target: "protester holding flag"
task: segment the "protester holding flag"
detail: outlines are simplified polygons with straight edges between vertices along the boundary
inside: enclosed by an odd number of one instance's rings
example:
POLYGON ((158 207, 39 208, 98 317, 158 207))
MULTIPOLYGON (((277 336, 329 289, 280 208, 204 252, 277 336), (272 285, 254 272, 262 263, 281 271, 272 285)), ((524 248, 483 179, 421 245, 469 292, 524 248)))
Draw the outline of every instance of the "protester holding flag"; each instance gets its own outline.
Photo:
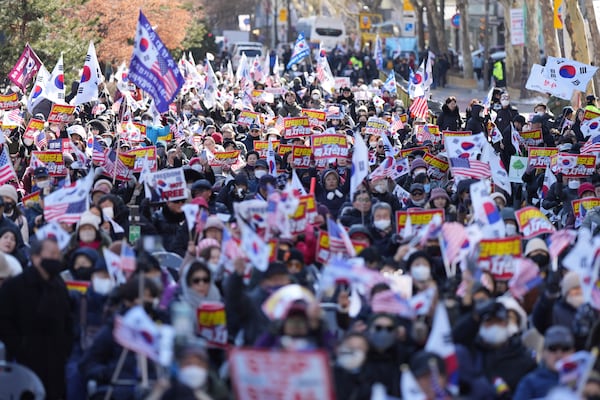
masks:
POLYGON ((453 96, 447 97, 442 108, 442 112, 437 118, 437 125, 441 131, 459 131, 462 127, 463 123, 457 103, 457 99, 453 96))

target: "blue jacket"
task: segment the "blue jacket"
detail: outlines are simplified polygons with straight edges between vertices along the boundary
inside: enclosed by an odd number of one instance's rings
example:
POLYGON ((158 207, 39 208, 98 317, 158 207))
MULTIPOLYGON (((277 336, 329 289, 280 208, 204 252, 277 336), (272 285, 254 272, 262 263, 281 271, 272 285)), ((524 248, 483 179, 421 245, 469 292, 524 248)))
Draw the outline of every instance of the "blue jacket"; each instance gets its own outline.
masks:
POLYGON ((540 365, 539 367, 525 376, 518 385, 512 400, 526 400, 531 399, 544 398, 553 387, 559 385, 559 376, 557 372, 549 370, 546 366, 540 365))

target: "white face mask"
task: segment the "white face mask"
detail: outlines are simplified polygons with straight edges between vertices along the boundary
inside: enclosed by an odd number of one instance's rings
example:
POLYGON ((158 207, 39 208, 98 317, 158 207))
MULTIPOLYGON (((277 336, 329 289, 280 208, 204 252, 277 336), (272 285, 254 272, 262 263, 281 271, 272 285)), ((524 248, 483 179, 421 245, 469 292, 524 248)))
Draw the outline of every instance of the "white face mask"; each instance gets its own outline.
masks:
POLYGON ((420 200, 412 200, 412 203, 417 206, 422 206, 426 203, 427 199, 425 198, 424 198, 420 200))
POLYGON ((419 265, 414 265, 410 267, 410 274, 415 281, 425 281, 430 279, 431 277, 431 270, 429 266, 423 265, 417 264, 419 265))
POLYGON ((96 231, 94 230, 86 229, 84 230, 80 230, 79 233, 79 237, 82 242, 86 243, 90 243, 94 241, 96 237, 96 231))
POLYGON ((260 170, 256 170, 255 172, 255 176, 258 180, 259 179, 263 176, 266 175, 266 171, 260 170))
POLYGON ((391 221, 389 220, 375 220, 373 223, 374 226, 378 229, 383 231, 389 228, 391 224, 391 221))
POLYGON ((511 224, 506 224, 505 227, 506 237, 508 237, 513 236, 517 234, 517 228, 515 225, 511 224))
POLYGON ((317 94, 311 96, 313 100, 319 100, 320 98, 321 97, 317 94))
POLYGON ((108 278, 92 277, 92 286, 95 292, 102 295, 107 295, 113 288, 113 282, 108 278))
POLYGON ((569 189, 573 189, 574 190, 578 189, 580 185, 580 181, 576 180, 572 180, 568 182, 568 185, 569 189))
POLYGON ((378 183, 374 186, 374 190, 378 193, 380 193, 382 194, 387 192, 388 190, 388 186, 386 181, 378 183))
POLYGON ((243 197, 245 192, 243 188, 237 188, 236 191, 238 197, 243 197))
POLYGON ((178 381, 192 389, 197 389, 202 387, 205 383, 208 375, 206 369, 198 366, 187 366, 180 369, 178 376, 178 381))
POLYGON ((509 100, 501 100, 501 105, 504 107, 508 106, 510 104, 509 100))
POLYGON ((539 111, 534 114, 537 116, 543 116, 545 113, 543 111, 539 111))
POLYGON ((114 211, 112 207, 103 207, 102 210, 104 217, 110 219, 114 219, 114 211))
POLYGON ((510 322, 512 323, 509 323, 507 328, 509 336, 510 337, 520 332, 520 330, 517 324, 510 322))
POLYGON ((579 295, 573 295, 567 296, 566 301, 570 305, 575 308, 579 308, 585 302, 584 298, 582 294, 577 294, 579 295))
POLYGON ((43 189, 50 186, 50 180, 42 180, 44 181, 40 181, 36 182, 36 186, 37 186, 41 189, 43 189))
POLYGON ((358 350, 344 349, 340 349, 338 353, 337 359, 337 363, 343 368, 348 371, 355 371, 363 365, 366 355, 364 351, 358 350))
POLYGON ((486 327, 482 326, 479 330, 479 335, 484 342, 494 346, 499 345, 507 341, 509 337, 509 333, 507 327, 503 327, 498 325, 491 325, 493 326, 486 327))

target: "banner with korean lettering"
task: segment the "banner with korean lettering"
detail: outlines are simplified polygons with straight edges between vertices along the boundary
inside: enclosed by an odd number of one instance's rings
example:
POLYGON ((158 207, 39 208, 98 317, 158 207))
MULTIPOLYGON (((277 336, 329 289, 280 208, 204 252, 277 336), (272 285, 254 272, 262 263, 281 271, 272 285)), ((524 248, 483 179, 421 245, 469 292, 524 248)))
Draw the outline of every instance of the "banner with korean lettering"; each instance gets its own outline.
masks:
POLYGON ((479 242, 479 255, 478 264, 481 269, 485 271, 489 271, 496 280, 508 280, 513 276, 514 272, 513 257, 520 257, 522 252, 521 241, 521 236, 493 239, 484 239, 479 242))
POLYGON ((289 118, 284 118, 284 136, 286 139, 290 139, 307 136, 311 135, 312 133, 310 126, 310 121, 308 117, 291 117, 289 118))
POLYGON ((441 179, 446 176, 446 174, 449 168, 449 163, 445 160, 437 157, 429 153, 425 153, 423 157, 423 161, 425 161, 429 166, 428 170, 428 174, 435 179, 441 179))
POLYGON ((435 215, 439 215, 442 221, 444 221, 445 217, 444 209, 433 209, 429 210, 413 208, 406 211, 396 211, 396 223, 397 233, 401 233, 407 223, 408 216, 410 215, 410 223, 414 229, 419 229, 429 224, 435 215))
POLYGON ((238 117, 237 124, 243 126, 248 127, 252 124, 259 124, 260 120, 259 113, 257 112, 252 111, 248 110, 242 110, 239 115, 238 117))
MULTIPOLYGON (((255 141, 253 142, 254 146, 254 151, 258 152, 261 159, 262 158, 266 158, 269 142, 267 141, 255 141)), ((280 141, 273 141, 272 144, 274 150, 277 151, 280 145, 280 141)))
POLYGON ((309 109, 302 109, 302 115, 308 117, 310 122, 311 127, 312 126, 321 126, 325 124, 326 120, 326 113, 325 111, 309 109))
POLYGON ((331 400, 335 399, 328 356, 325 351, 280 351, 234 348, 229 354, 229 363, 231 367, 231 378, 237 400, 279 399, 283 400, 306 399, 331 400))
POLYGON ((23 135, 23 141, 26 146, 31 146, 34 142, 35 138, 44 130, 44 121, 39 119, 31 118, 29 122, 25 131, 23 135))
POLYGON ((47 121, 50 123, 66 123, 70 122, 73 118, 73 113, 76 107, 71 105, 57 104, 53 104, 49 115, 47 121))
POLYGON ((307 194, 309 195, 300 196, 298 206, 294 214, 290 216, 290 230, 292 234, 299 234, 303 233, 306 228, 308 224, 313 222, 314 218, 317 214, 317 209, 316 202, 314 194, 307 194))
POLYGON ((558 154, 558 149, 554 148, 546 147, 536 147, 530 146, 528 149, 528 165, 537 169, 545 169, 550 166, 551 158, 552 157, 558 154))
POLYGON ((381 135, 386 134, 390 130, 390 126, 389 122, 388 122, 383 119, 374 117, 370 117, 367 121, 365 128, 365 133, 368 135, 381 135))
POLYGON ((545 215, 536 207, 530 206, 515 211, 515 214, 519 230, 525 239, 530 239, 539 235, 547 233, 552 233, 556 230, 545 215))
POLYGON ((348 156, 348 147, 347 138, 345 135, 341 135, 334 133, 327 133, 327 131, 324 133, 312 136, 311 140, 313 152, 317 168, 325 168, 331 158, 346 157, 348 156))
POLYGON ((10 94, 0 94, 0 110, 9 110, 14 109, 19 107, 20 103, 19 102, 18 95, 17 93, 14 93, 10 94))
POLYGON ((430 153, 430 149, 426 146, 422 146, 418 147, 404 148, 400 150, 400 155, 403 159, 404 158, 411 154, 412 152, 417 151, 422 151, 426 153, 430 153))
POLYGON ((182 168, 177 168, 173 169, 166 169, 155 172, 145 179, 144 182, 146 198, 150 199, 151 203, 160 203, 168 201, 174 201, 183 199, 187 199, 188 196, 184 172, 182 168))
POLYGON ((592 175, 595 171, 596 159, 596 155, 582 154, 570 154, 560 153, 551 157, 551 161, 550 165, 551 171, 555 174, 561 173, 566 176, 571 177, 578 177, 580 178, 592 175))
POLYGON ((240 154, 240 150, 230 150, 232 151, 216 152, 214 154, 214 158, 210 162, 210 166, 216 166, 231 165, 235 164, 238 160, 240 154))
POLYGON ((37 157, 38 160, 45 164, 46 167, 50 176, 63 176, 67 174, 67 170, 64 164, 63 154, 62 151, 33 151, 31 155, 37 157))
POLYGON ((226 325, 225 306, 222 302, 212 302, 208 301, 203 303, 197 308, 196 312, 198 324, 198 335, 206 340, 209 348, 227 348, 228 333, 226 325))
POLYGON ((292 152, 292 149, 293 145, 289 144, 279 144, 277 147, 277 154, 283 157, 284 156, 288 153, 292 152))
POLYGON ((144 160, 147 158, 149 162, 150 172, 157 172, 157 155, 155 146, 150 146, 146 147, 143 147, 132 149, 125 154, 133 155, 135 158, 133 169, 132 167, 133 172, 141 172, 144 164, 144 160))
POLYGON ((535 130, 525 131, 520 132, 520 135, 524 142, 527 146, 534 146, 544 142, 543 141, 542 131, 539 129, 535 130))
POLYGON ((572 201, 572 207, 575 218, 575 229, 579 228, 581 224, 583 219, 587 213, 589 211, 596 207, 600 207, 600 198, 594 197, 589 198, 577 199, 572 201))
POLYGON ((312 152, 312 148, 307 146, 292 146, 292 164, 294 168, 309 168, 311 160, 312 152))

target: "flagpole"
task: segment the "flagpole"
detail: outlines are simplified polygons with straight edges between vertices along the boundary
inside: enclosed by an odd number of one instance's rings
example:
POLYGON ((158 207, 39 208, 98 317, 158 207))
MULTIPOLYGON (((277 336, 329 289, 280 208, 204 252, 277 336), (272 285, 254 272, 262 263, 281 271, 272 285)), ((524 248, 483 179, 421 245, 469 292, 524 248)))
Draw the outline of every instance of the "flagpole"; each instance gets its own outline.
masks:
POLYGON ((581 378, 577 387, 576 394, 576 398, 582 398, 583 392, 585 388, 588 379, 590 375, 595 363, 598 356, 598 347, 593 347, 590 352, 591 354, 591 360, 589 360, 588 364, 581 378))

